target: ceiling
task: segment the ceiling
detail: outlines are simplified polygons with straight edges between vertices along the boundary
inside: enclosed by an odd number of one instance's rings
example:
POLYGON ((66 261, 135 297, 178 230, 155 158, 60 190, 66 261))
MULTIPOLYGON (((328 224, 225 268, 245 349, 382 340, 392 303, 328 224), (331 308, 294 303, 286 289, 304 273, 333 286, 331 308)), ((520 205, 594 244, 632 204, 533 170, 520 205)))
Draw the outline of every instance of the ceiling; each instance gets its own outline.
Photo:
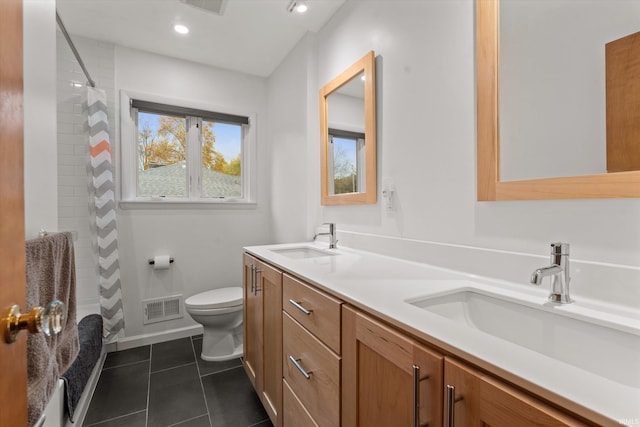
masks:
MULTIPOLYGON (((269 76, 307 31, 317 32, 325 25, 346 0, 307 0, 308 11, 303 14, 287 11, 290 0, 222 0, 222 15, 186 3, 180 0, 57 0, 57 10, 69 33, 109 42, 124 46, 260 76, 269 76), (191 31, 183 36, 173 30, 174 24, 185 24, 191 31)), ((214 7, 221 0, 187 0, 214 7)))

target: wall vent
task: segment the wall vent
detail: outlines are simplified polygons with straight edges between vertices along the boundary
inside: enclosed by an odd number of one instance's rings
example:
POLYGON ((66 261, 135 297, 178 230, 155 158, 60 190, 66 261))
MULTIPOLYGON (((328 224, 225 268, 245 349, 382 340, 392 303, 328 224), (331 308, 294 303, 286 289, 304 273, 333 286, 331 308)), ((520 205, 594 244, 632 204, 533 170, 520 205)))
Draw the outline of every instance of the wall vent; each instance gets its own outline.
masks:
POLYGON ((223 15, 227 4, 227 0, 180 0, 182 2, 195 7, 215 14, 221 16, 223 15))
POLYGON ((144 300, 142 301, 143 315, 143 324, 147 324, 169 320, 183 318, 183 295, 172 295, 174 296, 144 300))

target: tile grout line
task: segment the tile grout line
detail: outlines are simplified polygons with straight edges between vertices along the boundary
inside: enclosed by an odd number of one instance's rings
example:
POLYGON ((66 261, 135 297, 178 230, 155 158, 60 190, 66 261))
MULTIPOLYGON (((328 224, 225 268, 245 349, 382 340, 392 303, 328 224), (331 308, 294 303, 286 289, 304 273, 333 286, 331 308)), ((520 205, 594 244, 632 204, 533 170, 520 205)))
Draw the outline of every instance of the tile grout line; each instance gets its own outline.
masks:
POLYGON ((203 377, 207 377, 213 375, 226 372, 243 367, 242 365, 237 365, 239 366, 235 366, 223 369, 213 372, 202 375, 201 374, 201 378, 203 377))
POLYGON ((153 345, 150 345, 149 354, 150 354, 149 359, 149 371, 148 376, 147 393, 146 412, 145 423, 145 427, 148 427, 149 419, 149 411, 150 389, 151 373, 152 365, 153 349, 153 345))
POLYGON ((198 380, 201 386, 202 393, 208 418, 209 418, 209 422, 210 426, 213 426, 212 417, 212 416, 209 409, 205 391, 203 383, 199 365, 197 361, 197 357, 198 357, 196 353, 195 348, 193 341, 194 341, 192 337, 191 341, 191 345, 192 351, 196 360, 195 362, 198 374, 198 380))
POLYGON ((169 425, 168 427, 172 427, 179 426, 187 422, 188 422, 201 418, 206 415, 208 418, 208 413, 206 414, 200 415, 192 418, 181 421, 180 421, 177 423, 169 425))
POLYGON ((145 411, 146 413, 146 408, 145 410, 141 410, 132 412, 127 414, 120 415, 116 417, 101 420, 91 424, 85 426, 85 427, 89 427, 98 425, 107 422, 113 421, 127 417, 145 411))
POLYGON ((133 365, 139 363, 146 362, 150 362, 150 358, 133 362, 125 363, 121 365, 107 367, 103 367, 102 371, 105 371, 133 365))
POLYGON ((195 362, 185 363, 185 364, 174 366, 168 368, 160 369, 162 370, 152 371, 149 373, 154 374, 155 374, 164 372, 175 369, 181 368, 192 365, 192 364, 196 363, 197 366, 197 361, 195 362))

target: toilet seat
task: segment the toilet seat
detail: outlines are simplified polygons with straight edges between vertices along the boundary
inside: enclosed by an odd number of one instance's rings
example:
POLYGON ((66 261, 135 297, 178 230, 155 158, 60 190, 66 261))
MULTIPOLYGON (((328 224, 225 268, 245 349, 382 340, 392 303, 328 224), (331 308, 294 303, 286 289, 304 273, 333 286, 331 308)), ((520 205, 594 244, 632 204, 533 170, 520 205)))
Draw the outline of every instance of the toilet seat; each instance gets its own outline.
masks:
POLYGON ((243 306, 243 289, 240 287, 226 287, 203 292, 189 297, 185 301, 185 307, 188 308, 199 310, 216 309, 243 306))

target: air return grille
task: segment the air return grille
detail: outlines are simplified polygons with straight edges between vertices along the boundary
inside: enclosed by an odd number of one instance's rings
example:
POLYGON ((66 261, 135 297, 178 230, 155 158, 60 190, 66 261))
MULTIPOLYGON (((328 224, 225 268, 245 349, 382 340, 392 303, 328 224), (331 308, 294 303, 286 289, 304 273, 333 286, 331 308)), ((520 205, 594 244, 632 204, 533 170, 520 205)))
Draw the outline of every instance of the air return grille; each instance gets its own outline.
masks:
POLYGON ((142 301, 143 313, 144 319, 142 324, 147 324, 185 317, 183 315, 183 296, 181 295, 168 296, 170 297, 150 299, 142 301))
POLYGON ((182 2, 200 9, 209 12, 222 16, 224 13, 226 6, 227 0, 181 0, 182 2))

